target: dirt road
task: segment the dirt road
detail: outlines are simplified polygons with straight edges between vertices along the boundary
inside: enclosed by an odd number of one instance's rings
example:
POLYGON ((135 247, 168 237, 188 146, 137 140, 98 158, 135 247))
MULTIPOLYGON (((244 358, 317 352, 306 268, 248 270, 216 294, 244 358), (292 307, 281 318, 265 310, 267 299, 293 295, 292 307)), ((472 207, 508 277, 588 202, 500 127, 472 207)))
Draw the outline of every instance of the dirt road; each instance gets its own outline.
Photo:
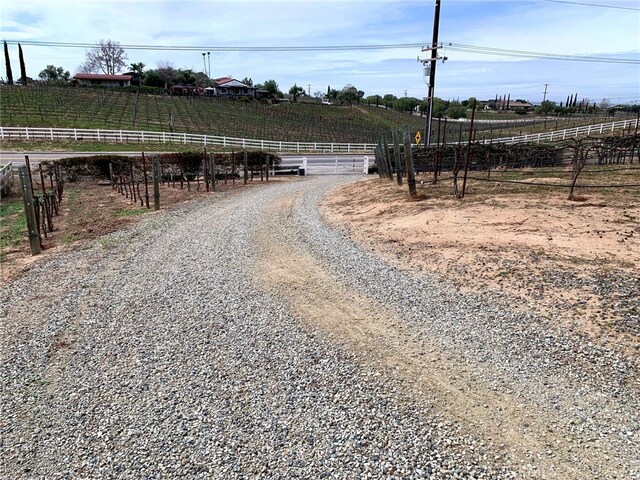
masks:
POLYGON ((574 337, 535 315, 456 290, 451 284, 425 274, 391 265, 323 222, 317 205, 334 186, 355 180, 353 176, 298 179, 214 196, 148 217, 135 227, 107 236, 80 250, 50 256, 2 289, 2 402, 0 476, 10 478, 148 477, 223 478, 640 478, 640 386, 636 359, 574 337))

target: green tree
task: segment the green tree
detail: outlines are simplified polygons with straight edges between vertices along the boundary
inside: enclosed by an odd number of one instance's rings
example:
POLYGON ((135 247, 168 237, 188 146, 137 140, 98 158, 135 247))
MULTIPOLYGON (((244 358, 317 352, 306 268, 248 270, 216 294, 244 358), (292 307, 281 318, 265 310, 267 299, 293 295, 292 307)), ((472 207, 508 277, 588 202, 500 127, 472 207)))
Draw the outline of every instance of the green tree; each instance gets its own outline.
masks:
POLYGON ((450 102, 446 110, 446 116, 452 119, 466 118, 467 108, 460 103, 456 102, 450 102))
POLYGON ((350 106, 355 102, 359 101, 360 97, 359 96, 358 89, 352 85, 348 84, 339 92, 337 99, 338 98, 339 103, 346 104, 350 106))
MULTIPOLYGON (((450 102, 437 97, 433 98, 433 104, 432 113, 433 117, 439 118, 443 117, 446 113, 449 106, 450 102)), ((429 102, 424 102, 427 103, 429 102)))
POLYGON ((280 92, 278 83, 273 79, 268 79, 270 80, 265 81, 262 87, 264 90, 268 91, 270 96, 275 98, 276 97, 277 97, 280 92))
POLYGON ((249 86, 253 86, 253 82, 251 78, 247 77, 246 77, 240 82, 242 83, 249 86))
POLYGON ((421 102, 417 98, 411 97, 405 97, 398 99, 394 102, 394 106, 398 111, 403 112, 412 112, 421 102))
POLYGON ((549 100, 545 100, 536 108, 536 112, 537 114, 546 115, 552 113, 557 107, 555 102, 549 100))
POLYGON ((191 84, 195 84, 196 78, 194 72, 190 69, 178 69, 175 76, 175 83, 191 84))
POLYGON ((22 47, 21 47, 20 43, 18 43, 19 55, 19 60, 21 75, 19 81, 24 85, 28 84, 27 83, 27 79, 25 63, 23 53, 22 47))
POLYGON ((142 80, 142 84, 145 86, 163 88, 165 87, 166 80, 164 75, 161 74, 157 69, 151 69, 144 72, 142 80))
POLYGON ((379 106, 380 105, 382 101, 382 97, 379 95, 373 95, 366 97, 366 102, 367 100, 368 104, 374 104, 377 106, 379 106))
POLYGON ((304 88, 300 87, 295 84, 289 89, 289 94, 293 96, 293 102, 296 102, 299 95, 304 95, 304 88))
POLYGON ((40 72, 38 76, 42 81, 68 81, 70 77, 70 71, 65 71, 63 67, 57 67, 53 65, 47 65, 47 67, 40 72))
POLYGON ((394 105, 394 103, 397 99, 398 98, 394 95, 390 94, 387 94, 382 97, 382 99, 386 108, 390 108, 389 107, 394 105))
POLYGON ((336 101, 340 92, 337 91, 337 90, 329 88, 326 97, 327 98, 332 101, 336 101))
POLYGON ((141 75, 143 74, 144 67, 147 66, 142 62, 138 62, 136 63, 131 63, 130 66, 130 70, 135 73, 137 73, 141 75))
POLYGON ((13 85, 13 77, 12 72, 8 47, 6 40, 4 42, 4 46, 5 62, 6 70, 7 84, 9 85, 13 85))

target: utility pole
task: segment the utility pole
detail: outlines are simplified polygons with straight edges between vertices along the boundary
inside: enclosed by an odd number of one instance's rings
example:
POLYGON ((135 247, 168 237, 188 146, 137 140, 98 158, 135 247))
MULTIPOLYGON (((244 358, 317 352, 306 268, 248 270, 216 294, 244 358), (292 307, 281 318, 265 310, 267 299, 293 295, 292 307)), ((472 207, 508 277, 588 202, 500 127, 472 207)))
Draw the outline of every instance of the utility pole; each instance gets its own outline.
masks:
POLYGON ((407 91, 405 88, 404 93, 404 97, 407 98, 407 91))
POLYGON ((308 95, 311 96, 310 89, 311 85, 309 83, 308 85, 308 95))
POLYGON ((208 77, 211 78, 211 65, 210 58, 211 60, 210 52, 207 52, 208 64, 208 77))
POLYGON ((429 71, 428 98, 429 106, 426 124, 425 147, 429 147, 431 140, 432 121, 433 107, 433 103, 435 87, 435 81, 436 65, 438 57, 437 55, 439 26, 440 8, 440 0, 435 0, 435 8, 433 30, 433 35, 431 47, 431 59, 428 61, 430 66, 429 71))
POLYGON ((547 101, 546 100, 547 93, 547 89, 549 84, 544 84, 545 87, 543 95, 543 102, 547 101))
POLYGON ((205 52, 202 52, 203 61, 204 69, 204 73, 208 75, 207 72, 207 66, 205 56, 206 55, 205 52))

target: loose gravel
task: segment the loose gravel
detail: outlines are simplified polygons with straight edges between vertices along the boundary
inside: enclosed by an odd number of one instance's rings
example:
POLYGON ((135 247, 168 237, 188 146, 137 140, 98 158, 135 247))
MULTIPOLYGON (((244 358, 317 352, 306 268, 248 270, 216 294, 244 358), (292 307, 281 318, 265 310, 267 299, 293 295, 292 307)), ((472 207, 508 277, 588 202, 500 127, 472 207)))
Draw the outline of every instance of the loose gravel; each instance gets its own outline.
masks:
POLYGON ((303 324, 278 296, 255 286, 256 252, 251 233, 264 219, 266 207, 284 197, 302 195, 280 228, 320 260, 331 275, 357 292, 391 308, 413 329, 436 339, 462 363, 471 363, 484 374, 481 380, 530 404, 554 408, 563 422, 553 426, 595 450, 605 443, 619 451, 620 478, 640 478, 640 389, 637 360, 583 341, 530 314, 513 313, 499 296, 489 303, 473 296, 460 294, 434 278, 392 267, 322 222, 316 206, 331 187, 354 178, 327 177, 256 187, 237 194, 217 194, 176 209, 151 215, 137 226, 100 239, 83 248, 43 259, 21 278, 2 287, 2 379, 0 431, 0 478, 518 478, 536 475, 515 464, 498 448, 442 415, 428 399, 403 387, 401 382, 303 324))
POLYGON ((429 401, 404 391, 396 381, 359 362, 354 355, 301 324, 277 298, 256 290, 251 277, 256 260, 250 234, 268 204, 299 189, 319 188, 313 181, 253 188, 237 195, 216 195, 175 210, 152 215, 133 228, 110 235, 72 252, 52 255, 39 261, 24 276, 2 287, 2 374, 0 465, 0 478, 517 478, 505 456, 433 411, 429 401))

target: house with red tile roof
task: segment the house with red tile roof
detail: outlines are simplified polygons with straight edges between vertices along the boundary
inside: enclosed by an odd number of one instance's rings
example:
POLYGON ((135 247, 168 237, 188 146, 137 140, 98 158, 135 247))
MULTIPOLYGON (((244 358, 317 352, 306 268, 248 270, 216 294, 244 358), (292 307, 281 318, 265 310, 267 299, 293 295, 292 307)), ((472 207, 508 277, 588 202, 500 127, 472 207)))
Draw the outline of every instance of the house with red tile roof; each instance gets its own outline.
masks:
POLYGON ((116 75, 94 74, 88 74, 82 73, 80 74, 76 74, 73 78, 77 81, 79 85, 88 86, 93 86, 95 85, 111 87, 120 86, 130 86, 132 77, 131 75, 116 75))

